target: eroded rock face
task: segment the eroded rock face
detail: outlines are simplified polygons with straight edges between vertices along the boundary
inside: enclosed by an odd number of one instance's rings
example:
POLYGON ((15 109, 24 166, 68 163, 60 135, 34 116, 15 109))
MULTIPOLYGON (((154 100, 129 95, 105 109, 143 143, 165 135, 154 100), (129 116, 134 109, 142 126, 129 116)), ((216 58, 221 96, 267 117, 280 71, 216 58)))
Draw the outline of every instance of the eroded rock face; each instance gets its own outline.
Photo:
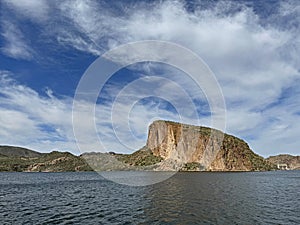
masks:
POLYGON ((170 159, 179 163, 187 163, 198 162, 203 164, 207 166, 211 163, 213 158, 215 158, 217 152, 220 147, 220 144, 217 138, 210 140, 209 136, 211 132, 211 129, 171 122, 165 121, 155 121, 150 125, 149 130, 147 143, 147 147, 152 150, 154 155, 160 156, 164 159, 170 159), (207 145, 210 145, 210 151, 205 151, 207 145))
MULTIPOLYGON (((271 165, 266 162, 263 158, 257 155, 251 150, 246 142, 233 136, 225 134, 220 131, 204 127, 183 124, 167 121, 155 121, 150 125, 148 133, 147 147, 152 151, 155 156, 160 156, 167 162, 172 162, 177 164, 177 166, 168 165, 169 168, 176 168, 185 164, 199 163, 199 170, 226 171, 240 171, 263 170, 271 169, 271 165)), ((162 164, 162 170, 168 166, 162 164)))

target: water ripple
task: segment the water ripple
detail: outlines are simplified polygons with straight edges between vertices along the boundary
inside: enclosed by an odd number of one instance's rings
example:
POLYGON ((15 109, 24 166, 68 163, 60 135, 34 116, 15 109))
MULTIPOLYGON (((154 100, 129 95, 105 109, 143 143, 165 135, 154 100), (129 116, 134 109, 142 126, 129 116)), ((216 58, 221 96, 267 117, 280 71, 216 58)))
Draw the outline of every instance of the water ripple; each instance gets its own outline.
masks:
POLYGON ((281 172, 253 173, 180 173, 162 183, 145 187, 132 187, 120 185, 104 179, 95 173, 0 173, 0 218, 1 224, 300 224, 299 216, 300 202, 299 190, 300 184, 300 171, 285 171, 281 172))

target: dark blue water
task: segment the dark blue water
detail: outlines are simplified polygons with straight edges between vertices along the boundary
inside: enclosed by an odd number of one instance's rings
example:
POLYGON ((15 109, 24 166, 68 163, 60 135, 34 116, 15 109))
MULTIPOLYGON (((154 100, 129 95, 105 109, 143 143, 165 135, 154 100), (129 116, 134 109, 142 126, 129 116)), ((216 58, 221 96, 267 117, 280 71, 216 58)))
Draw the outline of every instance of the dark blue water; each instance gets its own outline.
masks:
MULTIPOLYGON (((136 187, 121 185, 105 179, 96 173, 89 172, 73 173, 0 173, 0 224, 300 224, 300 171, 279 171, 277 172, 235 173, 179 173, 166 181, 150 186, 136 187)), ((127 172, 140 174, 146 172, 127 172)))

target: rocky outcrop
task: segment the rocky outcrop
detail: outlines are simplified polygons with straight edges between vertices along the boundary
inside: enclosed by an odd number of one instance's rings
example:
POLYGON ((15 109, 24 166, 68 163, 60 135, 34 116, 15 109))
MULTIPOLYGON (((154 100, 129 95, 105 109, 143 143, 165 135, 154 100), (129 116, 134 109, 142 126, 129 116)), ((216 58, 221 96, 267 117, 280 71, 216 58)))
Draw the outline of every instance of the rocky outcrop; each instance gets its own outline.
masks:
POLYGON ((164 159, 156 169, 157 170, 179 170, 177 169, 186 170, 223 171, 254 171, 269 170, 274 168, 274 166, 256 154, 251 150, 246 142, 231 135, 225 134, 220 131, 210 128, 183 124, 167 121, 155 121, 150 125, 148 133, 147 147, 152 151, 155 156, 161 157, 164 159))
POLYGON ((280 154, 282 155, 272 156, 268 157, 266 160, 271 163, 275 165, 275 166, 285 164, 287 165, 287 169, 294 170, 300 170, 300 156, 294 156, 286 154, 280 154))

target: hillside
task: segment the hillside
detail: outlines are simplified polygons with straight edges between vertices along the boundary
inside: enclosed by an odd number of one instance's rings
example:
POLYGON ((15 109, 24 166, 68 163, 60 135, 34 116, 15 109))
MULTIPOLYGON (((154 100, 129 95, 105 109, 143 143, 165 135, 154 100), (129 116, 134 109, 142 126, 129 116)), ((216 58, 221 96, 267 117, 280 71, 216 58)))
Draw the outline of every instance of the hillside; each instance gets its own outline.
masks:
POLYGON ((147 147, 143 147, 143 148, 131 154, 121 154, 110 152, 112 153, 94 153, 96 152, 82 154, 80 157, 84 159, 94 170, 99 171, 123 170, 152 170, 154 165, 162 161, 161 157, 154 156, 152 152, 147 147))
POLYGON ((20 157, 35 158, 40 157, 44 154, 35 151, 20 147, 8 146, 0 146, 0 158, 1 156, 14 157, 20 157))
POLYGON ((18 154, 13 150, 21 148, 15 147, 17 148, 10 148, 6 149, 6 155, 0 154, 0 171, 13 172, 52 172, 75 171, 83 171, 92 170, 86 162, 86 161, 82 159, 67 152, 59 152, 55 151, 50 153, 40 153, 32 151, 27 149, 24 157, 22 149, 18 154), (30 157, 27 156, 29 152, 30 157), (11 149, 12 153, 9 152, 11 149))
POLYGON ((277 165, 278 164, 287 164, 288 168, 289 169, 296 170, 300 170, 300 156, 294 156, 286 154, 280 154, 282 155, 272 156, 268 157, 266 160, 273 164, 277 165))
POLYGON ((134 170, 135 168, 131 166, 130 165, 118 160, 114 155, 107 153, 92 152, 90 153, 85 153, 80 156, 80 158, 84 160, 90 165, 93 170, 98 171, 127 170, 134 170))
POLYGON ((146 146, 131 154, 116 154, 116 157, 118 160, 130 165, 130 166, 143 167, 151 166, 160 162, 164 159, 163 158, 159 156, 155 156, 151 150, 147 147, 146 146))

